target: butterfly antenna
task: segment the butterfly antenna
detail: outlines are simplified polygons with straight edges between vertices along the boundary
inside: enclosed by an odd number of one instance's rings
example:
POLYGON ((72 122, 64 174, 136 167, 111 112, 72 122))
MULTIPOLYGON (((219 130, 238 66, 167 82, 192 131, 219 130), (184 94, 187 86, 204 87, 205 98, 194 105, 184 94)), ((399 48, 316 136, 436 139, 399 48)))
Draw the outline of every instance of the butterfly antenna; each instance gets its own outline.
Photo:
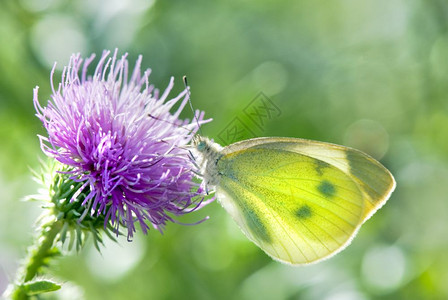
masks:
POLYGON ((183 76, 183 80, 185 88, 186 88, 188 95, 189 98, 188 99, 189 104, 192 111, 195 119, 197 123, 199 132, 202 137, 202 130, 199 121, 198 117, 196 114, 191 101, 191 94, 190 89, 188 85, 187 78, 186 76, 183 76))
POLYGON ((158 117, 153 115, 150 113, 148 113, 147 116, 158 121, 164 122, 183 129, 189 132, 191 132, 194 130, 190 129, 186 128, 186 127, 175 123, 168 120, 162 119, 158 117))

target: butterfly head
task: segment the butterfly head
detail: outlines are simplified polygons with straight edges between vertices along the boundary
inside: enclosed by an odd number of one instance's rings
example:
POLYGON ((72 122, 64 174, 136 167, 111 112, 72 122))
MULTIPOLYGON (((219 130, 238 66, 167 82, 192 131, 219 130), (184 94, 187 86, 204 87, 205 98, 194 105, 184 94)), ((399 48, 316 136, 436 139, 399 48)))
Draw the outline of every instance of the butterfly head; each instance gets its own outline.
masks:
POLYGON ((193 144, 195 147, 197 151, 202 152, 206 152, 207 150, 207 148, 209 148, 206 138, 201 137, 201 136, 198 135, 193 138, 193 144))
POLYGON ((211 154, 216 153, 220 151, 222 147, 208 138, 207 137, 203 137, 199 135, 195 135, 192 140, 192 144, 196 150, 202 154, 203 156, 208 157, 210 153, 211 154))

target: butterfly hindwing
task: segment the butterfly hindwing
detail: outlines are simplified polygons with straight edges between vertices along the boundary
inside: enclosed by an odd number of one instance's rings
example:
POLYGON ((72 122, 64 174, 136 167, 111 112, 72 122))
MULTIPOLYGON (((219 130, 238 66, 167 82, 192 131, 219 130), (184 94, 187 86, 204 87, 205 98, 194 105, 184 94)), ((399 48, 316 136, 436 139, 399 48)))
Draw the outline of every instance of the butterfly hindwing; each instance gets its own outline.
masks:
POLYGON ((218 163, 220 179, 216 195, 225 209, 230 213, 245 234, 256 244, 275 259, 292 264, 304 264, 317 261, 342 250, 356 233, 360 225, 386 200, 393 187, 385 188, 394 184, 393 179, 388 171, 373 159, 358 151, 335 145, 298 139, 264 138, 244 141, 225 148, 218 163))

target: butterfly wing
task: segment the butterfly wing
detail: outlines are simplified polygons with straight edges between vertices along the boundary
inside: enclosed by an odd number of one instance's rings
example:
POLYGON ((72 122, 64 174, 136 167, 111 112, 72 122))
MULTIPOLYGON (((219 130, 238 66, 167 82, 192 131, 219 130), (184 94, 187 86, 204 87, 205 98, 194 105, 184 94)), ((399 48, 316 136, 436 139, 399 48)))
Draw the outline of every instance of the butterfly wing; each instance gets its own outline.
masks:
POLYGON ((331 144, 300 139, 276 138, 258 138, 237 143, 224 148, 217 164, 220 180, 217 190, 217 196, 223 206, 235 220, 247 237, 276 260, 296 265, 319 261, 340 251, 350 242, 364 221, 386 202, 395 186, 395 182, 390 172, 374 159, 359 151, 349 148, 331 144))

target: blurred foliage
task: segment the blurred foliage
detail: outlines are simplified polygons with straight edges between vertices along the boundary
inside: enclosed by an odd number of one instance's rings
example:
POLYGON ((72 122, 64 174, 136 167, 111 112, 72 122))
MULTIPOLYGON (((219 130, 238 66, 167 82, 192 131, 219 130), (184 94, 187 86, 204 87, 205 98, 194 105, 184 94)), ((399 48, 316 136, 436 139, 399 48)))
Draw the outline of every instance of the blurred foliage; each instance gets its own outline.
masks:
MULTIPOLYGON (((27 167, 37 168, 40 153, 37 135, 44 132, 34 114, 31 90, 38 84, 41 103, 50 96, 49 73, 54 61, 61 67, 66 64, 71 53, 80 52, 84 55, 118 47, 121 52, 129 52, 131 60, 143 54, 143 67, 153 68, 152 82, 163 90, 172 74, 178 83, 173 94, 183 88, 182 75, 188 76, 194 106, 215 120, 202 128, 204 134, 217 139, 236 116, 245 127, 242 138, 258 136, 290 136, 333 142, 359 148, 381 160, 397 178, 397 188, 387 205, 365 224, 351 246, 334 258, 312 266, 294 268, 274 262, 243 236, 217 202, 181 220, 191 224, 209 214, 210 220, 195 226, 169 225, 163 236, 154 230, 147 236, 137 235, 132 243, 109 244, 99 256, 91 246, 78 255, 69 255, 53 264, 52 275, 60 281, 71 281, 49 299, 275 299, 448 299, 448 184, 448 2, 444 0, 286 1, 259 0, 223 1, 69 0, 1 0, 0 5, 0 116, 0 174, 2 197, 0 204, 0 290, 4 289, 31 239, 33 222, 40 210, 38 203, 18 201, 24 196, 36 192, 27 167), (262 126, 244 113, 261 91, 281 112, 263 120, 262 126)), ((191 111, 185 110, 182 116, 191 118, 191 111)))

